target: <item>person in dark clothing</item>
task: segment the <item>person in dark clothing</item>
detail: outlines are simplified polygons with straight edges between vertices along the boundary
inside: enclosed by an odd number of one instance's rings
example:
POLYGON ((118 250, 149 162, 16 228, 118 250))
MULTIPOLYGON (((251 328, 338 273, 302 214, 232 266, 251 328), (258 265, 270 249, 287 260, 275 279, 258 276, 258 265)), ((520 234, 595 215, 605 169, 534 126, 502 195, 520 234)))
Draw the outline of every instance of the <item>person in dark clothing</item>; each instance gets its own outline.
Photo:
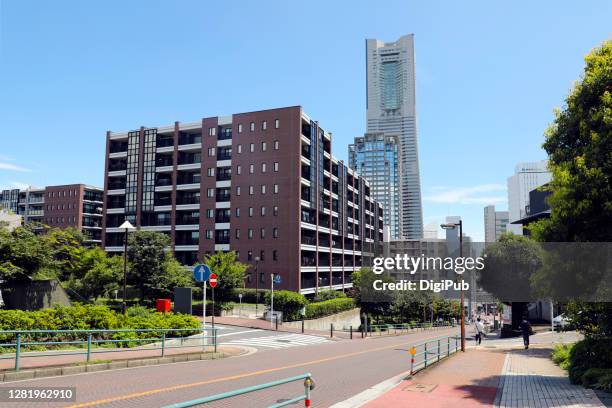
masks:
POLYGON ((531 325, 525 316, 519 325, 519 327, 522 333, 524 344, 525 349, 529 349, 529 336, 534 333, 531 325))

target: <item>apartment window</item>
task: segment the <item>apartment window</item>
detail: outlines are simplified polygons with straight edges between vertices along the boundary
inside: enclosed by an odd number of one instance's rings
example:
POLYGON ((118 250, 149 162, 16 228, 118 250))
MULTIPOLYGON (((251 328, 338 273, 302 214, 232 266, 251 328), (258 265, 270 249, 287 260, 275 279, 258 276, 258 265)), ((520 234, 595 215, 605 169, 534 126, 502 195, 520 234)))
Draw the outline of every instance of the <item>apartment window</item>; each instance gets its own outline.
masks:
POLYGON ((253 237, 253 229, 249 228, 248 231, 248 239, 252 239, 253 237))
POLYGON ((214 197, 214 188, 208 188, 207 191, 207 197, 211 198, 214 197))
POLYGON ((254 166, 255 165, 251 164, 249 166, 249 174, 253 174, 254 172, 254 166))
POLYGON ((242 125, 243 124, 238 124, 238 133, 242 133, 243 128, 242 125))
POLYGON ((250 143, 250 151, 251 153, 254 152, 255 148, 254 147, 254 143, 250 143))
POLYGON ((275 227, 273 229, 273 238, 278 238, 278 229, 279 228, 275 227))
POLYGON ((248 251, 247 255, 247 259, 248 261, 252 261, 252 251, 248 251))
POLYGON ((243 145, 239 144, 237 146, 237 153, 240 154, 242 153, 242 146, 243 145))
POLYGON ((255 129, 255 122, 250 122, 250 130, 252 133, 255 129))
POLYGON ((266 167, 266 163, 262 163, 262 170, 261 168, 262 173, 266 173, 267 168, 266 167))
POLYGON ((261 143, 261 148, 264 153, 267 149, 267 144, 265 141, 261 143))
POLYGON ((239 207, 235 209, 235 213, 236 217, 240 217, 240 209, 239 207))
POLYGON ((278 194, 279 190, 279 188, 278 184, 274 184, 274 194, 278 194))
POLYGON ((275 119, 275 129, 279 129, 280 123, 279 119, 275 119))
POLYGON ((205 233, 205 238, 210 240, 211 238, 212 240, 213 234, 212 230, 206 230, 205 233))
POLYGON ((253 207, 249 207, 248 212, 249 217, 252 217, 253 215, 253 207))
POLYGON ((209 130, 209 136, 215 136, 216 132, 216 127, 210 127, 209 130))
POLYGON ((266 214, 266 208, 267 207, 263 206, 261 208, 261 216, 265 216, 266 214))
POLYGON ((265 252, 266 251, 262 250, 260 252, 260 260, 263 261, 264 261, 265 256, 265 252))
POLYGON ((262 185, 261 186, 261 194, 265 194, 266 192, 266 185, 264 184, 262 185))
POLYGON ((280 141, 276 140, 274 142, 274 150, 279 150, 279 142, 280 141))
POLYGON ((235 237, 236 239, 240 239, 240 229, 236 229, 235 232, 235 237))
POLYGON ((264 273, 260 273, 259 280, 260 278, 260 283, 264 284, 265 282, 265 275, 264 273))
POLYGON ((236 188, 236 195, 239 195, 237 196, 241 195, 241 188, 242 187, 238 186, 236 188))
POLYGON ((262 123, 262 130, 266 130, 267 128, 267 121, 264 120, 262 123))
POLYGON ((272 253, 272 257, 273 261, 278 261, 278 252, 277 250, 273 250, 272 253))
POLYGON ((273 209, 273 214, 274 216, 278 216, 278 206, 274 206, 273 209))
POLYGON ((241 165, 237 165, 236 168, 236 174, 240 175, 241 173, 241 165))
POLYGON ((215 147, 211 147, 209 148, 208 149, 208 156, 211 157, 216 155, 216 151, 215 147))
POLYGON ((265 238, 265 228, 261 228, 260 231, 260 238, 263 238, 261 239, 265 238))
POLYGON ((253 195, 254 193, 254 186, 250 185, 252 186, 249 186, 249 195, 253 195))
POLYGON ((274 172, 278 172, 279 170, 279 164, 278 162, 274 162, 274 167, 273 165, 274 171, 274 172))
POLYGON ((208 177, 213 177, 215 174, 215 168, 211 168, 213 167, 207 169, 207 173, 208 177))
POLYGON ((213 218, 214 216, 214 210, 212 209, 208 209, 206 210, 207 218, 213 218))

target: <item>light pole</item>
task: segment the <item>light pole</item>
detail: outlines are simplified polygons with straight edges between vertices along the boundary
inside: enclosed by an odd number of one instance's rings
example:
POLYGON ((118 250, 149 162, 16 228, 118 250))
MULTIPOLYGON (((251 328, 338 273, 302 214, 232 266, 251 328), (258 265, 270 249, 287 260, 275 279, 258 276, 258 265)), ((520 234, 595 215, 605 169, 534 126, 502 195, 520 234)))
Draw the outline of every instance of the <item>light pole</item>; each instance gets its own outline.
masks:
MULTIPOLYGON (((460 289, 460 302, 461 336, 461 351, 465 353, 465 321, 464 302, 464 298, 463 283, 460 289)), ((463 248, 462 219, 457 223, 449 223, 440 225, 442 229, 449 230, 459 228, 459 257, 463 257, 463 253, 462 246, 463 248)))
POLYGON ((255 270, 256 290, 256 301, 255 318, 257 318, 258 308, 258 304, 259 298, 258 294, 259 288, 259 284, 258 267, 258 263, 260 259, 260 257, 255 257, 255 270))
POLYGON ((128 231, 136 229, 128 220, 124 220, 126 221, 118 228, 125 230, 124 235, 124 265, 123 288, 122 311, 125 315, 127 309, 126 304, 127 289, 126 291, 127 284, 127 258, 128 236, 128 231))

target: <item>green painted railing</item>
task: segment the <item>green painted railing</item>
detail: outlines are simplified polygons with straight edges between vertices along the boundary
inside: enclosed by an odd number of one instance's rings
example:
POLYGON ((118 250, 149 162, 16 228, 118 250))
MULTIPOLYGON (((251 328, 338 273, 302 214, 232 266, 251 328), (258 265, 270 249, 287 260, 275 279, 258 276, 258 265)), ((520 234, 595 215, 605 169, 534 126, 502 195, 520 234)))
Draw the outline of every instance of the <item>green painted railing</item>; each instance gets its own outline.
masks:
MULTIPOLYGON (((186 408, 221 400, 234 397, 241 395, 266 389, 293 382, 297 381, 304 380, 304 393, 295 397, 269 406, 268 408, 278 408, 304 401, 306 407, 311 407, 310 392, 314 387, 314 382, 310 373, 282 379, 262 384, 235 390, 210 396, 192 400, 174 404, 162 408, 186 408)), ((255 405, 246 405, 250 407, 255 405)))
POLYGON ((460 349, 460 336, 446 336, 429 340, 413 345, 409 351, 411 355, 411 374, 413 374, 444 358, 448 357, 460 349))
POLYGON ((0 339, 11 338, 9 343, 0 343, 0 360, 9 359, 14 359, 14 371, 19 371, 22 358, 39 357, 49 357, 65 355, 86 355, 86 361, 90 362, 94 354, 147 350, 160 350, 162 358, 167 350, 179 348, 201 348, 205 350, 208 346, 217 352, 217 328, 195 329, 140 329, 92 330, 18 330, 0 331, 0 339), (47 350, 39 351, 28 351, 28 347, 47 348, 47 350), (67 339, 44 341, 50 337, 56 338, 59 334, 67 339), (133 347, 119 347, 130 344, 139 343, 143 346, 133 347), (130 333, 142 333, 144 337, 129 336, 130 333), (105 345, 117 345, 113 348, 101 347, 105 345), (195 333, 196 334, 181 336, 180 333, 195 333), (7 348, 14 349, 14 353, 6 352, 7 348))

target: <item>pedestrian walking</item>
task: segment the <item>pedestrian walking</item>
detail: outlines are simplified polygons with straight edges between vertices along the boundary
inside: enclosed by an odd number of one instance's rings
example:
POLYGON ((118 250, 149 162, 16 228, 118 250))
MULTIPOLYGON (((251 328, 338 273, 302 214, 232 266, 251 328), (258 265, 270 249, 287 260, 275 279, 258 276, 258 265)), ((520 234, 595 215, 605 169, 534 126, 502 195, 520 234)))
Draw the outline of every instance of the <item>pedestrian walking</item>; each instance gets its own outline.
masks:
POLYGON ((477 345, 480 345, 482 341, 482 336, 485 335, 484 326, 482 322, 480 317, 478 317, 475 323, 476 333, 475 337, 477 345))
POLYGON ((524 344, 524 348, 527 349, 529 348, 529 338, 533 333, 533 329, 530 323, 527 319, 527 316, 524 316, 523 319, 519 325, 519 327, 522 333, 524 344))

